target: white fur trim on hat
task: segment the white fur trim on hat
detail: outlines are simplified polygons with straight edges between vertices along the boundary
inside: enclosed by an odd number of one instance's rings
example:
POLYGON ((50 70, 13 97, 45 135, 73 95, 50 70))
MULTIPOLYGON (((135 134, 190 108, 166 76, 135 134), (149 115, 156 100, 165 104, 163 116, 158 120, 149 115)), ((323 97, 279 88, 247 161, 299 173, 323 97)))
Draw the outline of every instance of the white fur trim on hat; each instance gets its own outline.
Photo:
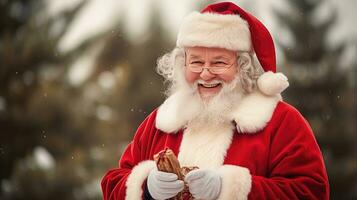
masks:
POLYGON ((232 199, 237 200, 244 200, 248 199, 248 195, 251 189, 252 182, 251 177, 251 175, 248 169, 243 167, 231 165, 222 165, 218 170, 222 178, 222 187, 221 192, 218 198, 220 200, 232 199))
POLYGON ((216 47, 223 48, 235 51, 252 51, 252 45, 250 32, 248 23, 238 15, 228 15, 209 13, 205 13, 193 12, 186 17, 181 25, 178 35, 177 42, 177 47, 191 47, 195 46, 212 47, 216 47))
POLYGON ((127 189, 126 190, 126 195, 125 199, 128 200, 135 200, 142 199, 143 189, 142 191, 142 186, 144 182, 148 176, 150 171, 156 167, 155 161, 151 160, 147 160, 139 163, 132 170, 130 174, 127 179, 126 184, 127 189))
POLYGON ((263 93, 267 95, 274 95, 279 94, 286 89, 289 85, 287 77, 284 74, 280 73, 274 73, 270 71, 263 73, 259 78, 258 77, 257 83, 259 90, 263 93))

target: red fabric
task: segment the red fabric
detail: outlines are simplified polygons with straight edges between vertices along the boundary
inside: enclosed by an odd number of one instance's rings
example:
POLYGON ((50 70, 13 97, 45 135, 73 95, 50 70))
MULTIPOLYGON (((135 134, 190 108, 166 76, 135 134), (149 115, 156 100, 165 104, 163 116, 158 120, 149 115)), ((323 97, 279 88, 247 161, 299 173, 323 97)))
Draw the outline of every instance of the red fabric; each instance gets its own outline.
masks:
POLYGON ((238 15, 247 21, 249 25, 253 47, 259 61, 263 68, 265 72, 269 71, 276 72, 276 59, 274 43, 272 38, 269 32, 265 26, 255 17, 236 5, 230 2, 222 2, 220 3, 212 4, 208 6, 201 11, 203 13, 214 13, 221 14, 238 15))
MULTIPOLYGON (((252 176, 252 187, 247 199, 329 199, 329 185, 321 153, 310 128, 305 120, 296 109, 284 102, 279 102, 275 110, 271 120, 263 130, 254 134, 239 134, 235 132, 232 142, 228 150, 224 163, 248 168, 252 176)), ((155 124, 156 111, 154 111, 140 126, 132 141, 127 148, 122 157, 118 168, 110 170, 103 178, 102 183, 102 187, 104 199, 125 199, 125 182, 133 167, 141 161, 145 160, 152 159, 153 155, 166 147, 172 148, 176 155, 178 154, 183 132, 181 131, 176 134, 167 134, 156 129, 155 124)))

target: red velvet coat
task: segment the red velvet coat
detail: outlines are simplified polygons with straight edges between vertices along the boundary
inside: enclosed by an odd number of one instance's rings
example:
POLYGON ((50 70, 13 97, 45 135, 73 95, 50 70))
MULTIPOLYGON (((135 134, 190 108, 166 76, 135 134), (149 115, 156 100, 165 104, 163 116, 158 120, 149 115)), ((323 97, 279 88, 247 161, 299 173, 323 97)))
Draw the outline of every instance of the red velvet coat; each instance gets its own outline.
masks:
MULTIPOLYGON (((202 156, 207 159, 199 163, 201 169, 211 165, 210 161, 215 163, 213 168, 220 172, 222 176, 222 189, 219 199, 329 199, 329 185, 322 156, 313 134, 307 122, 296 109, 284 102, 280 101, 280 97, 272 98, 260 94, 257 96, 265 102, 271 100, 271 104, 264 104, 259 111, 251 111, 252 116, 260 116, 257 121, 251 117, 243 119, 242 114, 248 115, 250 111, 238 111, 239 115, 234 118, 237 128, 233 129, 226 148, 220 155, 216 156, 209 153, 204 156, 202 152, 196 153, 195 144, 185 144, 186 147, 181 147, 186 130, 180 126, 176 133, 169 133, 162 131, 158 122, 159 118, 157 110, 152 113, 142 122, 133 139, 121 157, 118 167, 107 172, 102 181, 102 187, 104 199, 142 199, 142 188, 149 172, 155 165, 152 159, 154 154, 167 147, 171 148, 177 156, 182 151, 190 152, 188 156, 202 156), (267 113, 267 117, 262 116, 267 113), (265 121, 267 123, 258 124, 265 121)), ((208 147, 210 149, 225 146, 218 142, 216 146, 208 147)), ((258 102, 248 98, 247 104, 258 102)), ((182 160, 191 160, 182 156, 182 160)), ((164 109, 165 104, 159 108, 164 109)))

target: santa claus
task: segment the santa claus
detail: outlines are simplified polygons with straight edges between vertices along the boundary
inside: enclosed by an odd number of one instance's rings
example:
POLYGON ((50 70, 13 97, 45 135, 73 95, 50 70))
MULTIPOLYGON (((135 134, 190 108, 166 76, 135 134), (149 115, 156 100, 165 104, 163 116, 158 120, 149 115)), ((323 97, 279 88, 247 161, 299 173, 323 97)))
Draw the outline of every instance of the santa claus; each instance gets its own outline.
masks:
POLYGON ((102 181, 103 199, 167 199, 175 196, 183 190, 185 184, 192 196, 197 199, 329 199, 328 180, 322 156, 311 129, 306 121, 296 109, 283 101, 280 94, 288 85, 287 79, 282 73, 276 73, 275 51, 272 38, 265 26, 256 18, 233 3, 224 2, 210 5, 201 11, 189 14, 184 20, 179 31, 176 48, 159 59, 157 70, 170 84, 167 92, 168 96, 164 103, 143 121, 121 158, 118 168, 108 171, 102 181), (172 149, 181 166, 194 166, 198 167, 187 174, 183 180, 179 180, 176 174, 159 171, 152 157, 165 148, 172 149))

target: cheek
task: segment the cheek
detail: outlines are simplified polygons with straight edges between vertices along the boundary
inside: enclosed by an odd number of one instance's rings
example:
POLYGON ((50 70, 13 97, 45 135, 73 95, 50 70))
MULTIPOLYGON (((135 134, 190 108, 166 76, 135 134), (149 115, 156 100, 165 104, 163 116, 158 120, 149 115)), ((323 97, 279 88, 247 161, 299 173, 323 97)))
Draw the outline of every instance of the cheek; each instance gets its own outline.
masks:
POLYGON ((190 72, 189 70, 185 70, 185 77, 186 81, 190 84, 193 84, 198 78, 199 77, 197 73, 190 72))
POLYGON ((237 72, 237 68, 233 68, 229 70, 225 73, 220 75, 220 77, 223 81, 228 82, 230 82, 234 80, 236 76, 237 72))

